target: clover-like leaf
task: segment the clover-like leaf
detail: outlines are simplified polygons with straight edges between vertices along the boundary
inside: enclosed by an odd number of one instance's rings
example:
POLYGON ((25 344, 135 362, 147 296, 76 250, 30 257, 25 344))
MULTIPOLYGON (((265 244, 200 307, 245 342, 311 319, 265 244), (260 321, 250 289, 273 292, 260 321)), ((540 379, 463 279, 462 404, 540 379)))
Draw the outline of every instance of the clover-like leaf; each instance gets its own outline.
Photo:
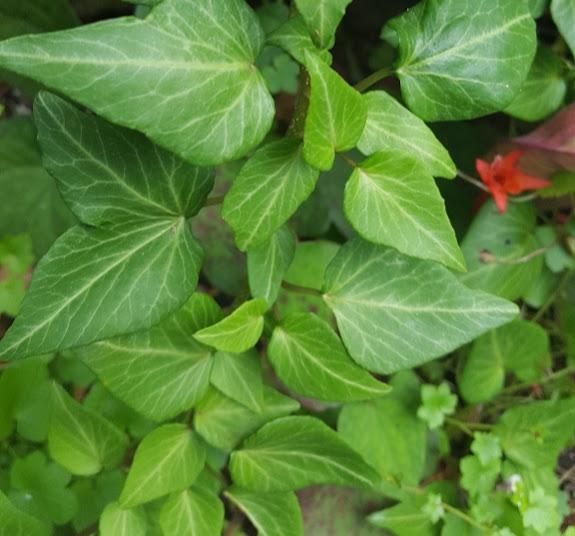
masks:
POLYGON ((444 422, 445 416, 450 415, 454 413, 457 405, 457 396, 451 393, 449 385, 444 382, 438 386, 430 385, 422 385, 421 392, 422 404, 418 410, 417 414, 419 418, 423 420, 428 424, 429 428, 434 429, 440 427, 444 422))

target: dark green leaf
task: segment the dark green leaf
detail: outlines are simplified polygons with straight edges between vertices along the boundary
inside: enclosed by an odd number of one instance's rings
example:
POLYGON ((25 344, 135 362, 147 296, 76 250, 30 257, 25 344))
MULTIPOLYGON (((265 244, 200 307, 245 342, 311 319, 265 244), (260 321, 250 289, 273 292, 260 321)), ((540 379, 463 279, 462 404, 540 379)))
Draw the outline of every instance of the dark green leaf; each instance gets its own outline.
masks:
POLYGON ((551 0, 551 12, 554 22, 558 27, 562 35, 567 42, 573 55, 575 55, 575 6, 571 0, 551 0))

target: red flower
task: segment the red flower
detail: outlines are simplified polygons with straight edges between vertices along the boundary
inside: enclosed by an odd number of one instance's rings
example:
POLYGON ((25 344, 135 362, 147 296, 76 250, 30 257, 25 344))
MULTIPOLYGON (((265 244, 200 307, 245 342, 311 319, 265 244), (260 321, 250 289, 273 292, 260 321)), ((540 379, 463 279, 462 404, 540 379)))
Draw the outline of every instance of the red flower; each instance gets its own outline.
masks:
POLYGON ((516 150, 502 157, 498 154, 491 164, 479 159, 476 160, 476 169, 481 178, 493 196, 496 204, 501 213, 505 212, 507 204, 507 199, 509 194, 515 195, 523 192, 527 190, 536 190, 544 188, 550 185, 550 181, 537 177, 526 174, 517 167, 517 162, 522 155, 522 151, 516 150))

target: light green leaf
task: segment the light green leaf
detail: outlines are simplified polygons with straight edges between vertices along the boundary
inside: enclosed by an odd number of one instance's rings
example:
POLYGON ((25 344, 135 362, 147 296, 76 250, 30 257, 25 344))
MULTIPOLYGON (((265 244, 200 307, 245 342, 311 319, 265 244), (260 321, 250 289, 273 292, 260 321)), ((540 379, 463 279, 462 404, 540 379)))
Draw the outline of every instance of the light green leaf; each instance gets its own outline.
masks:
POLYGON ((503 386, 506 371, 513 372, 521 381, 536 381, 543 371, 549 354, 549 344, 547 333, 538 325, 522 320, 516 320, 506 325, 491 331, 474 341, 472 348, 458 377, 458 386, 463 397, 468 403, 477 403, 487 401, 499 393, 503 386))
POLYGON ((400 482, 410 486, 417 485, 423 476, 427 450, 427 432, 425 424, 415 415, 419 393, 419 382, 413 372, 403 371, 394 376, 391 381, 392 390, 390 394, 382 398, 372 401, 345 405, 340 412, 338 420, 338 433, 371 464, 387 482, 400 482))
POLYGON ((43 255, 61 233, 74 223, 74 217, 64 203, 56 187, 55 181, 42 167, 41 156, 36 143, 36 130, 30 117, 16 117, 0 122, 0 196, 2 200, 2 209, 0 213, 0 236, 10 234, 29 233, 32 237, 35 253, 39 256, 43 255))
POLYGON ((559 29, 560 33, 568 44, 574 57, 575 55, 575 6, 571 0, 551 0, 551 12, 553 20, 559 29))
POLYGON ((247 516, 258 532, 258 536, 304 536, 302 516, 296 495, 292 492, 258 493, 245 490, 233 485, 225 492, 225 496, 247 516))
POLYGON ((34 256, 32 250, 32 242, 29 235, 24 234, 20 235, 8 235, 0 240, 0 314, 4 313, 13 317, 17 314, 26 291, 28 276, 28 270, 31 268, 34 261, 34 256))
POLYGON ((275 328, 268 349, 268 357, 279 379, 288 387, 303 396, 330 401, 351 401, 377 398, 387 393, 390 389, 385 383, 378 381, 352 361, 338 336, 324 320, 310 313, 291 314, 275 328))
POLYGON ((498 458, 490 460, 487 464, 483 464, 477 456, 466 456, 460 460, 461 482, 462 487, 468 491, 473 496, 489 493, 494 487, 499 475, 501 467, 501 462, 498 458))
POLYGON ((513 407, 505 412, 493 431, 499 436, 505 455, 512 460, 528 468, 555 467, 558 455, 571 439, 575 428, 575 398, 568 399, 536 402, 513 407))
POLYGON ((327 425, 314 417, 282 417, 265 425, 253 435, 244 441, 241 449, 231 453, 229 469, 234 483, 243 488, 265 492, 297 490, 311 485, 328 483, 357 486, 372 489, 379 480, 377 473, 327 425))
POLYGON ((471 447, 471 451, 476 455, 483 466, 486 466, 494 460, 500 460, 502 455, 499 438, 495 435, 490 433, 484 433, 476 432, 473 437, 474 437, 471 447))
POLYGON ((224 522, 224 506, 218 497, 202 489, 193 488, 173 495, 164 503, 160 513, 160 524, 165 535, 210 536, 221 536, 224 522))
POLYGON ((207 392, 212 365, 212 351, 192 338, 194 332, 215 322, 222 318, 222 312, 214 300, 205 294, 195 293, 181 309, 150 330, 103 341, 77 349, 74 353, 86 363, 98 376, 106 387, 125 403, 147 417, 159 421, 172 418, 196 405, 207 392))
POLYGON ((79 404, 58 384, 53 384, 53 409, 48 438, 48 448, 52 458, 75 475, 87 476, 95 474, 105 468, 113 467, 121 461, 124 452, 128 445, 128 439, 122 431, 97 413, 79 404))
POLYGON ((564 101, 567 91, 567 84, 562 75, 565 68, 564 61, 549 48, 540 45, 527 78, 521 87, 517 97, 505 110, 509 115, 527 121, 538 121, 547 117, 558 109, 564 101))
POLYGON ((547 6, 549 0, 526 0, 533 18, 538 18, 543 15, 547 6))
POLYGON ((216 389, 209 390, 206 396, 198 406, 194 414, 194 428, 208 443, 224 451, 231 451, 241 440, 267 422, 276 418, 285 416, 298 410, 300 406, 298 402, 279 393, 270 387, 264 386, 264 402, 260 412, 255 412, 243 405, 225 396, 216 389))
POLYGON ((391 531, 395 534, 403 536, 434 536, 435 532, 430 519, 423 511, 423 507, 427 501, 426 495, 420 495, 404 500, 399 504, 381 511, 375 512, 369 516, 369 521, 376 526, 391 531))
POLYGON ((262 334, 264 321, 262 316, 266 311, 268 306, 265 300, 258 298, 243 303, 228 316, 217 323, 197 331, 194 335, 195 339, 220 351, 234 353, 242 353, 253 347, 257 342, 262 334))
POLYGON ((544 535, 548 534, 553 528, 557 529, 562 520, 558 511, 559 507, 557 497, 552 495, 546 495, 541 487, 529 493, 529 503, 523 515, 523 519, 525 527, 531 527, 539 534, 544 535))
POLYGON ((445 354, 470 341, 488 330, 511 321, 518 313, 515 305, 480 291, 473 291, 460 284, 452 273, 440 265, 407 257, 393 250, 369 244, 356 238, 343 246, 327 269, 324 299, 335 314, 341 335, 353 359, 369 370, 384 373, 410 368, 445 354))
POLYGON ((421 399, 422 403, 417 412, 417 416, 422 420, 425 421, 430 429, 436 429, 443 425, 446 415, 454 414, 458 400, 456 395, 452 394, 449 385, 445 382, 443 382, 437 386, 430 384, 423 385, 421 389, 421 399))
POLYGON ((176 152, 190 162, 203 165, 218 163, 243 156, 259 144, 270 128, 274 114, 273 101, 254 62, 262 47, 264 36, 256 16, 243 0, 173 0, 159 3, 146 18, 124 17, 54 33, 19 37, 0 43, 0 65, 17 73, 28 76, 80 102, 111 121, 143 132, 157 143, 176 152))
POLYGON ((172 221, 160 219, 142 223, 115 225, 100 229, 73 228, 59 238, 48 254, 38 264, 29 290, 17 319, 0 343, 0 359, 15 359, 91 343, 97 340, 150 327, 182 304, 196 288, 202 253, 183 218, 172 221))
POLYGON ((324 282, 324 276, 326 268, 338 251, 341 246, 337 243, 324 240, 300 242, 296 245, 294 258, 285 276, 285 281, 293 284, 318 290, 322 290, 324 282))
POLYGON ((213 368, 210 380, 212 384, 228 397, 244 405, 251 410, 259 413, 262 409, 264 401, 263 380, 260 359, 256 351, 252 350, 245 354, 238 355, 219 352, 215 355, 213 368))
POLYGON ((575 192, 575 172, 563 171, 553 175, 552 180, 552 185, 538 191, 538 195, 543 198, 549 198, 558 197, 575 192))
POLYGON ((99 526, 100 536, 146 536, 148 529, 148 525, 145 512, 142 508, 127 509, 123 509, 116 503, 110 503, 105 509, 100 519, 99 526))
POLYGON ((0 536, 47 536, 51 533, 48 527, 44 525, 33 517, 28 515, 14 507, 8 498, 0 491, 0 519, 2 520, 0 526, 0 536))
POLYGON ((304 130, 304 155, 307 162, 320 170, 327 171, 332 168, 336 152, 346 151, 354 148, 361 136, 364 128, 367 116, 367 105, 358 92, 350 86, 328 65, 322 61, 317 54, 305 52, 305 64, 309 72, 311 83, 311 92, 304 130))
POLYGON ((346 216, 357 232, 364 238, 375 243, 389 245, 408 255, 437 261, 460 271, 465 270, 465 264, 454 233, 445 210, 445 204, 431 174, 426 171, 422 164, 411 155, 399 153, 390 149, 375 154, 363 162, 355 169, 345 188, 344 208, 346 216))
POLYGON ((235 230, 237 246, 242 250, 256 247, 267 241, 295 212, 300 205, 312 193, 320 173, 305 162, 303 155, 301 141, 291 138, 287 138, 264 145, 247 161, 234 181, 224 200, 222 215, 226 222, 235 230))
POLYGON ((446 149, 439 141, 429 127, 420 119, 405 108, 394 98, 383 91, 374 91, 364 94, 363 99, 367 104, 368 114, 364 130, 358 144, 358 148, 367 156, 379 151, 392 150, 397 154, 401 153, 413 156, 425 166, 430 175, 448 178, 455 178, 456 170, 455 165, 446 149))
POLYGON ((43 166, 55 177, 60 191, 67 204, 83 223, 96 226, 109 223, 131 222, 156 218, 174 219, 180 217, 190 218, 201 208, 213 185, 210 171, 206 168, 193 167, 171 153, 157 147, 142 135, 110 124, 93 115, 85 114, 61 98, 46 92, 41 92, 35 100, 34 115, 38 131, 38 138, 43 154, 43 166))
POLYGON ((334 43, 336 30, 345 13, 346 8, 350 4, 352 0, 295 0, 295 5, 305 21, 314 40, 321 48, 331 48, 334 43))
POLYGON ((284 275, 293 260, 295 249, 295 239, 293 233, 285 226, 279 229, 269 240, 256 248, 249 250, 247 257, 249 286, 253 297, 265 299, 270 306, 276 301, 284 275))
POLYGON ((528 291, 540 272, 543 262, 543 256, 537 256, 529 261, 512 264, 487 263, 482 260, 482 255, 487 252, 499 260, 508 261, 524 257, 539 247, 538 242, 534 235, 536 216, 533 206, 528 203, 511 203, 504 214, 500 214, 493 202, 489 201, 483 207, 474 220, 461 245, 468 269, 467 273, 460 276, 460 280, 469 287, 486 291, 514 301, 528 291))
POLYGON ((403 95, 410 109, 426 121, 471 119, 503 109, 515 98, 531 66, 537 43, 535 25, 525 2, 513 0, 429 0, 418 5, 416 13, 408 12, 390 22, 388 28, 396 33, 399 40, 399 57, 396 70, 401 82, 403 95))
POLYGON ((274 45, 286 51, 297 61, 301 64, 305 64, 305 50, 319 55, 323 61, 331 64, 331 56, 329 52, 325 50, 321 51, 317 49, 312 40, 304 20, 300 15, 292 17, 269 35, 267 37, 267 43, 274 45))
POLYGON ((137 449, 125 484, 120 497, 120 504, 124 507, 132 507, 189 487, 195 480, 204 467, 206 456, 205 448, 195 435, 183 424, 173 423, 159 427, 144 438, 137 449))

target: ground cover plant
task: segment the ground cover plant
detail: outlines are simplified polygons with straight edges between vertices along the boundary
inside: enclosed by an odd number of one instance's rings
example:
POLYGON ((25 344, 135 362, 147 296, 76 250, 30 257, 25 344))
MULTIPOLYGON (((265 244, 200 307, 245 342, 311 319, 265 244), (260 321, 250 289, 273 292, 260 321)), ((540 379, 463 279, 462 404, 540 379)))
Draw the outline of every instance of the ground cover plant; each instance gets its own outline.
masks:
POLYGON ((106 0, 3 0, 0 6, 0 468, 0 536, 84 535, 121 536, 376 536, 514 536, 575 535, 575 63, 575 2, 571 0, 143 0, 135 4, 106 0))

